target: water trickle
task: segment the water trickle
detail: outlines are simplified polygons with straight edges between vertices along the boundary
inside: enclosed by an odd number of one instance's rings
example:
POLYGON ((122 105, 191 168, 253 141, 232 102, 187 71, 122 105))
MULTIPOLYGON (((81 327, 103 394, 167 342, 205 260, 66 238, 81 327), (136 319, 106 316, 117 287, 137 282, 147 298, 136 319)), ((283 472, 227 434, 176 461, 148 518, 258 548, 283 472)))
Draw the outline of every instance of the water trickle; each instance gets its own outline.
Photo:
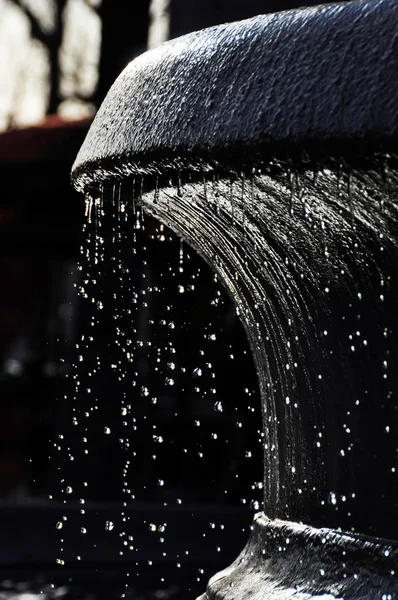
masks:
MULTIPOLYGON (((105 544, 124 560, 134 552, 150 552, 153 566, 169 558, 170 545, 178 533, 165 517, 153 533, 147 524, 153 522, 133 508, 149 502, 166 510, 167 505, 196 514, 198 504, 220 502, 238 506, 242 495, 259 500, 262 494, 251 486, 261 475, 261 445, 257 435, 260 403, 258 398, 255 412, 248 411, 245 388, 256 394, 254 371, 245 338, 233 307, 221 285, 201 259, 164 224, 146 216, 142 203, 146 193, 144 180, 138 178, 125 188, 118 183, 104 188, 88 204, 84 229, 86 241, 81 250, 80 274, 81 278, 82 331, 70 380, 70 390, 65 400, 71 426, 57 440, 57 457, 62 475, 59 497, 71 510, 77 505, 77 515, 62 526, 62 539, 73 539, 73 531, 80 532, 79 544, 72 556, 63 553, 62 565, 90 557, 101 534, 106 535, 105 544), (95 509, 97 501, 122 505, 124 509, 95 509), (242 369, 229 372, 231 353, 242 369), (245 465, 247 448, 253 453, 253 469, 245 465), (148 541, 141 529, 144 519, 146 532, 157 539, 148 541), (237 420, 247 428, 236 428, 237 420), (212 454, 214 446, 218 449, 216 458, 212 454), (164 549, 159 555, 159 543, 164 549)), ((184 568, 184 556, 191 556, 194 547, 202 544, 202 531, 192 533, 192 547, 176 551, 174 558, 184 568)), ((160 187, 152 196, 153 206, 164 201, 166 213, 171 208, 160 187)), ((205 553, 220 554, 218 546, 210 540, 205 553)), ((216 182, 210 186, 212 198, 222 183, 216 182)), ((180 194, 184 197, 186 184, 180 178, 180 194)))

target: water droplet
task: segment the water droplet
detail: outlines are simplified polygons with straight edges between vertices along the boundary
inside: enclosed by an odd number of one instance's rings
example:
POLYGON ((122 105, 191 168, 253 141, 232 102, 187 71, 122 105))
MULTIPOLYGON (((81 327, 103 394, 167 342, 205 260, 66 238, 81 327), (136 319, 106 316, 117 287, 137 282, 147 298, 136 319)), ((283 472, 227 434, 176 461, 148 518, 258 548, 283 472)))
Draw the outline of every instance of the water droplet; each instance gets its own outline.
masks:
POLYGON ((337 498, 335 493, 334 492, 330 492, 329 495, 329 501, 332 505, 336 505, 337 503, 337 498))
POLYGON ((71 494, 73 492, 73 488, 71 486, 67 486, 66 491, 67 494, 71 494))
POLYGON ((223 405, 221 401, 217 401, 214 405, 214 410, 217 412, 223 412, 223 405))
POLYGON ((111 429, 109 427, 105 427, 104 429, 104 433, 108 435, 111 433, 111 429))
POLYGON ((200 368, 195 368, 193 372, 193 376, 196 377, 201 377, 202 375, 202 369, 200 368))
POLYGON ((63 523, 59 521, 58 523, 57 521, 56 528, 57 529, 62 529, 63 525, 63 523))
POLYGON ((106 521, 105 526, 105 530, 108 531, 112 531, 114 528, 114 523, 111 521, 106 521))

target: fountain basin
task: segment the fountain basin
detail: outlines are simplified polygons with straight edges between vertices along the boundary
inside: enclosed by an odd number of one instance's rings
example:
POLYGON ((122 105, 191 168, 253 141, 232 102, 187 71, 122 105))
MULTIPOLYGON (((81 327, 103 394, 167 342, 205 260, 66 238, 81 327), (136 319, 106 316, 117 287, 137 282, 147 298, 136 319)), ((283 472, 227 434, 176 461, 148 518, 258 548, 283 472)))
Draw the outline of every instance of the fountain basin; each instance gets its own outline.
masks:
POLYGON ((184 36, 146 53, 129 64, 110 90, 75 161, 72 177, 76 187, 83 191, 91 182, 97 184, 117 174, 140 173, 164 174, 165 170, 191 168, 203 169, 204 165, 230 164, 235 152, 242 169, 242 150, 251 154, 260 146, 276 151, 276 146, 314 144, 320 152, 326 143, 347 144, 394 140, 398 132, 396 74, 398 70, 396 43, 398 20, 396 5, 393 0, 361 0, 344 4, 335 4, 256 17, 246 21, 219 26, 184 36))

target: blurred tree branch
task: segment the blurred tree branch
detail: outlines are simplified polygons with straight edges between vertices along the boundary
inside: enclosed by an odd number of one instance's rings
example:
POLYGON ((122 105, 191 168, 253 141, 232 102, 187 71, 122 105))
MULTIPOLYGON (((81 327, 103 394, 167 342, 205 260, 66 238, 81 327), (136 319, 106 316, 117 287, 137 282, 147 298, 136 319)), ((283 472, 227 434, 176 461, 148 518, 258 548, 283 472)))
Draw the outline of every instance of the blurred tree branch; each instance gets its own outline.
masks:
POLYGON ((13 3, 21 10, 28 20, 30 24, 32 38, 36 39, 44 45, 48 51, 50 72, 50 88, 48 108, 48 113, 52 114, 56 112, 61 100, 59 91, 60 87, 59 53, 63 37, 63 15, 69 0, 55 0, 55 22, 53 30, 49 31, 44 30, 36 16, 32 12, 21 0, 12 0, 13 3))
POLYGON ((11 0, 24 14, 27 18, 30 24, 32 37, 37 39, 47 45, 48 33, 44 32, 37 19, 29 9, 19 0, 11 0))
MULTIPOLYGON (((9 0, 30 28, 26 43, 29 47, 29 40, 36 41, 44 50, 40 56, 44 69, 49 68, 46 88, 43 92, 43 99, 48 101, 46 114, 56 114, 63 101, 80 99, 95 106, 99 106, 112 83, 128 62, 147 48, 149 16, 149 0, 135 0, 133 11, 130 3, 123 0, 81 0, 75 3, 64 0, 52 0, 51 13, 41 13, 39 3, 36 9, 36 0, 9 0), (96 51, 91 48, 92 56, 87 54, 84 39, 70 42, 69 38, 73 38, 73 24, 70 19, 79 19, 79 10, 81 15, 92 12, 93 20, 88 20, 88 28, 94 22, 96 28, 101 27, 98 37, 93 36, 79 23, 77 29, 87 33, 87 42, 101 45, 96 51), (96 90, 90 90, 90 77, 95 83, 92 64, 94 60, 99 61, 99 72, 96 90), (87 97, 79 90, 87 90, 87 97)), ((18 112, 13 105, 10 109, 10 125, 14 123, 14 114, 18 112)), ((25 74, 22 73, 17 87, 23 90, 25 74)), ((30 68, 28 56, 26 67, 30 68)), ((14 93, 18 97, 18 89, 14 93)))

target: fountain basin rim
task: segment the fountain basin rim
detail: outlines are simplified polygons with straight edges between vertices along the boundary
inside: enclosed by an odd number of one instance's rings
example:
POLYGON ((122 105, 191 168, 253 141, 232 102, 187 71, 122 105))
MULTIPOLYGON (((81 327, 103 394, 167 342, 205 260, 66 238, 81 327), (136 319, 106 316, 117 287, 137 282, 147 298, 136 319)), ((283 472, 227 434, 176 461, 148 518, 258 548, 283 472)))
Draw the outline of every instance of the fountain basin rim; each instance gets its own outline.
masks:
POLYGON ((101 160, 90 161, 75 168, 70 178, 76 190, 83 193, 96 195, 100 189, 117 182, 126 183, 130 180, 142 178, 145 182, 146 191, 171 181, 175 184, 177 179, 194 181, 202 179, 204 174, 236 179, 242 175, 249 176, 253 173, 285 169, 294 164, 294 170, 318 170, 329 168, 336 171, 356 169, 365 171, 379 165, 381 174, 387 159, 392 164, 397 162, 398 150, 396 140, 375 137, 325 141, 318 143, 311 140, 294 144, 273 143, 254 145, 244 143, 204 150, 187 150, 176 153, 158 150, 152 153, 138 155, 128 154, 106 157, 101 160))
POLYGON ((140 171, 155 155, 163 155, 163 162, 176 162, 184 156, 191 160, 232 148, 244 150, 261 145, 314 143, 375 138, 394 140, 398 137, 398 90, 395 82, 398 71, 398 8, 394 0, 358 0, 345 4, 335 4, 259 16, 249 20, 210 28, 170 41, 132 61, 115 82, 97 114, 73 166, 72 179, 76 188, 82 190, 87 184, 83 176, 93 179, 107 162, 128 162, 140 171))
POLYGON ((398 559, 398 541, 390 539, 357 533, 339 530, 326 527, 316 527, 300 522, 298 523, 281 519, 271 519, 266 516, 264 512, 259 512, 255 514, 253 521, 259 528, 271 531, 275 534, 283 532, 289 535, 291 539, 305 535, 315 540, 325 538, 345 545, 349 547, 353 550, 360 548, 362 550, 366 548, 374 550, 377 549, 384 549, 387 545, 398 559))

